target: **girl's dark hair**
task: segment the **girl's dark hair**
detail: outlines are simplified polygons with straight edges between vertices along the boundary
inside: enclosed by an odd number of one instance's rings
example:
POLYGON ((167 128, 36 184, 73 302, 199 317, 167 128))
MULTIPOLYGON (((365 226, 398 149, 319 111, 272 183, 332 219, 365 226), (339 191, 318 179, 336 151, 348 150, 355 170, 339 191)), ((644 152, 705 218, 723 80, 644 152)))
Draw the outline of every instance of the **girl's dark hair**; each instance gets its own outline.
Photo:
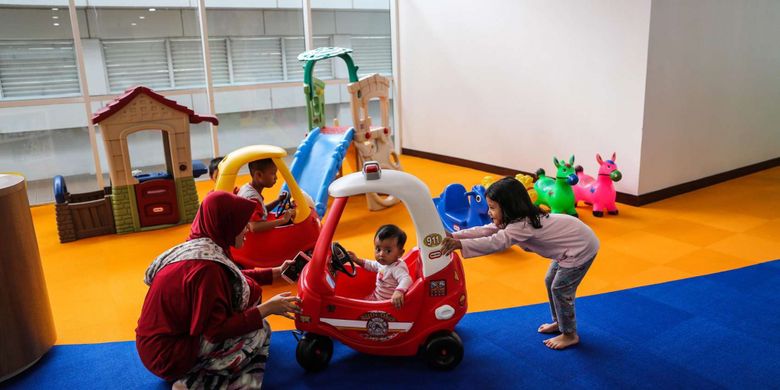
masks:
POLYGON ((209 177, 213 178, 214 173, 217 169, 219 164, 224 158, 225 157, 216 157, 210 161, 208 169, 209 177))
POLYGON ((526 219, 533 227, 538 229, 542 227, 540 219, 546 213, 537 206, 533 204, 528 193, 523 184, 513 177, 506 177, 494 183, 487 190, 485 195, 493 201, 498 203, 501 208, 502 214, 502 226, 498 228, 504 228, 511 223, 526 219))
POLYGON ((375 238, 378 238, 379 240, 383 240, 395 237, 397 240, 397 244, 398 248, 403 248, 407 239, 405 232, 395 225, 391 224, 387 224, 380 227, 375 234, 375 238))

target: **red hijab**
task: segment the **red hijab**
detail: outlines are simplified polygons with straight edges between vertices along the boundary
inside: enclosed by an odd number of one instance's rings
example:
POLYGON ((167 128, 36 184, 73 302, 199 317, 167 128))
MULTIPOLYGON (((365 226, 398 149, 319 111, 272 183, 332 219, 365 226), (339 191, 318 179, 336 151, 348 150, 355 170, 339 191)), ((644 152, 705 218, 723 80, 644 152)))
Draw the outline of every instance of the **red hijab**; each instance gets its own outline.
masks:
POLYGON ((223 191, 214 191, 207 195, 201 204, 191 226, 191 231, 187 240, 202 238, 209 238, 224 250, 227 256, 231 257, 229 247, 234 245, 235 239, 247 225, 255 209, 256 202, 223 191))

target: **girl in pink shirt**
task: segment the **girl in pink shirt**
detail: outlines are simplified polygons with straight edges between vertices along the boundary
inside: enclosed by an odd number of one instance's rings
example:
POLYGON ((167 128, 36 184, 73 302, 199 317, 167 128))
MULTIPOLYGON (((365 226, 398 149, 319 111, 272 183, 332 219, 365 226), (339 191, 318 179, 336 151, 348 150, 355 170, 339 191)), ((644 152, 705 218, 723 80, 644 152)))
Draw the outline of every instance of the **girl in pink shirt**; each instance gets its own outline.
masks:
POLYGON ((537 331, 541 333, 562 333, 543 342, 548 348, 559 350, 579 343, 574 306, 576 290, 595 258, 599 248, 599 241, 591 229, 577 218, 563 214, 547 214, 532 203, 524 186, 514 178, 508 176, 491 185, 486 192, 489 214, 494 223, 456 232, 444 240, 442 252, 446 255, 459 248, 464 258, 476 257, 504 250, 516 244, 526 251, 533 252, 552 260, 545 279, 553 322, 542 324, 537 331))

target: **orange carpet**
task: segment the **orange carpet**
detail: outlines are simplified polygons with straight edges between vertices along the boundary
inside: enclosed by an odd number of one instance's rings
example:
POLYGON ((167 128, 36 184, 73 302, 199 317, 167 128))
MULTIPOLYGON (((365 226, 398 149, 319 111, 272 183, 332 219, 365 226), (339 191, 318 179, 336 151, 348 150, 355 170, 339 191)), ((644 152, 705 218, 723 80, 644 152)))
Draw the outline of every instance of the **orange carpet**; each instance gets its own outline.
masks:
MULTIPOLYGON (((620 215, 594 218, 586 207, 579 210, 583 220, 592 227, 601 240, 602 250, 579 290, 579 295, 589 295, 707 274, 780 258, 780 172, 780 168, 775 168, 639 208, 619 204, 620 215)), ((133 340, 136 323, 147 288, 143 283, 144 270, 158 254, 183 240, 189 231, 187 226, 138 233, 97 237, 64 244, 58 243, 53 204, 31 208, 58 336, 58 344, 90 343, 133 340)), ((502 253, 464 261, 465 267, 470 311, 480 311, 538 303, 546 300, 543 278, 548 262, 538 256, 513 249, 502 253)), ((373 231, 381 224, 396 223, 411 234, 408 247, 416 245, 411 220, 402 205, 378 212, 369 212, 364 197, 352 197, 336 233, 336 239, 346 247, 366 257, 371 256, 373 231)), ((434 197, 448 184, 458 182, 469 187, 480 182, 487 173, 403 155, 402 163, 406 171, 419 177, 428 185, 434 197)), ((271 323, 274 330, 292 329, 293 321, 273 316, 271 323)), ((264 297, 295 288, 282 282, 264 289, 264 297)), ((201 197, 211 188, 211 181, 197 182, 201 197)), ((265 195, 269 199, 279 190, 271 188, 265 195)))

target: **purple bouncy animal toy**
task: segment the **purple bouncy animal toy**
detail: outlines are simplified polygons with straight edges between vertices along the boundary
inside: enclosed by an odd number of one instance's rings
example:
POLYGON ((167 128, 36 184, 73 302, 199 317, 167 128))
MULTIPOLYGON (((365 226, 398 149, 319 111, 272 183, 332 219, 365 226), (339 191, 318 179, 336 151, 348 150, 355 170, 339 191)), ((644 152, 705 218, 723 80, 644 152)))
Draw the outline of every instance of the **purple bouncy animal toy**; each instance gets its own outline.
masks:
POLYGON ((614 162, 617 154, 613 153, 611 159, 604 161, 599 154, 596 154, 596 159, 600 166, 597 179, 584 174, 582 166, 576 166, 575 171, 579 179, 578 184, 572 186, 575 196, 576 202, 583 201, 588 204, 593 206, 593 215, 597 217, 602 217, 605 209, 611 215, 618 215, 618 210, 615 203, 616 193, 613 183, 619 181, 622 177, 621 173, 614 162))

